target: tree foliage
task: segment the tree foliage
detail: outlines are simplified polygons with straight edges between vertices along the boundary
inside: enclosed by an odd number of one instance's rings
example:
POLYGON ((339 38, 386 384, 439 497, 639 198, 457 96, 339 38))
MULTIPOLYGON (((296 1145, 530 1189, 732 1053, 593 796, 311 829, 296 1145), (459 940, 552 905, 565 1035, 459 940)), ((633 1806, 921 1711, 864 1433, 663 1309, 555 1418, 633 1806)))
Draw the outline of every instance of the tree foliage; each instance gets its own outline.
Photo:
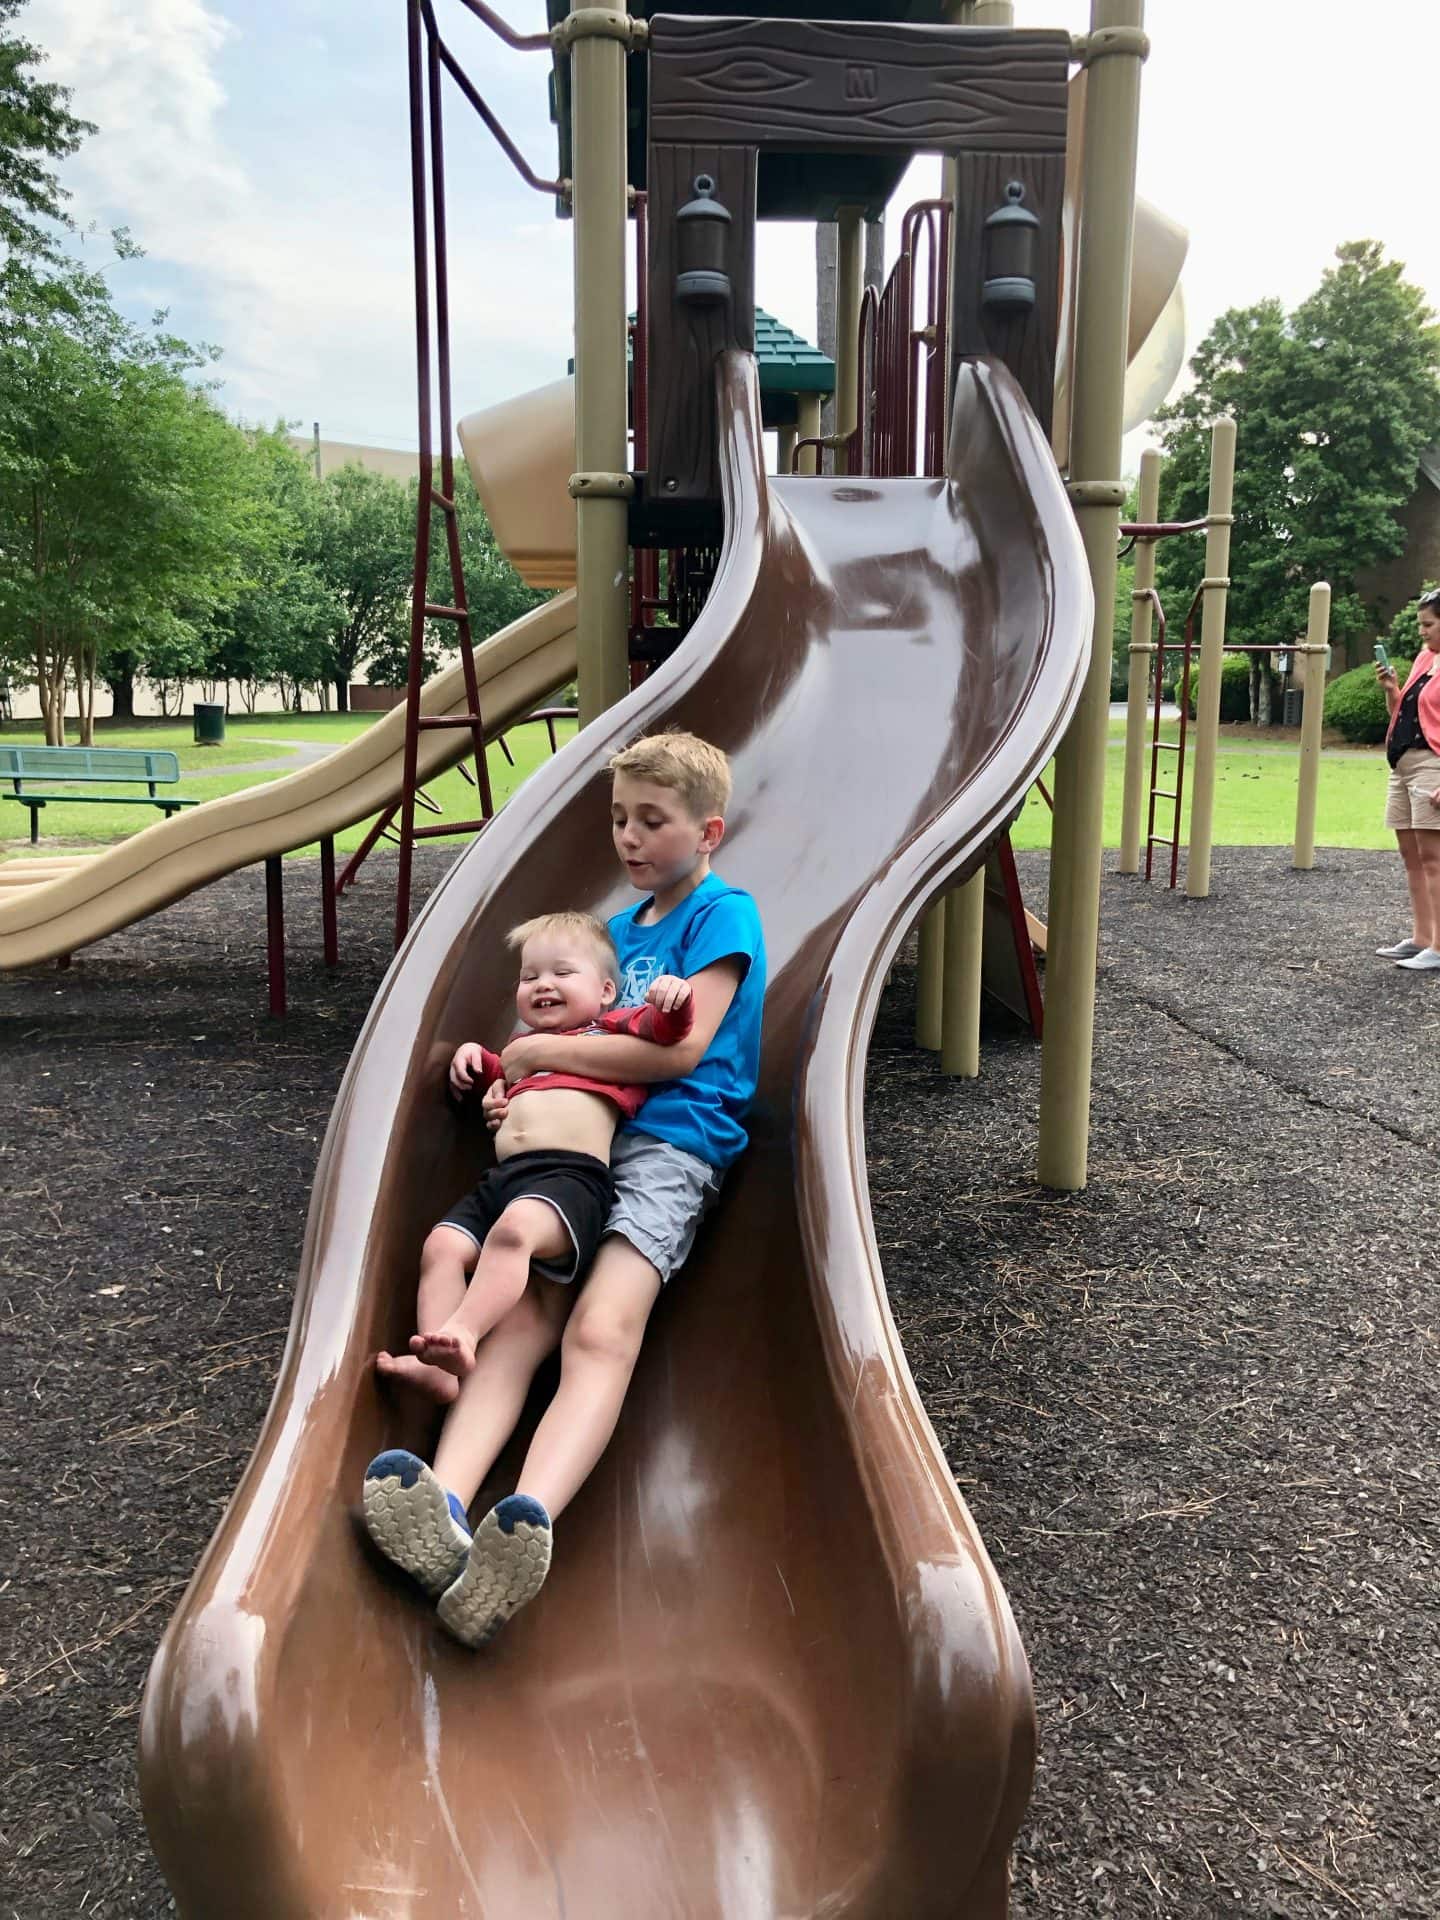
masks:
POLYGON ((14 259, 0 273, 0 651, 26 667, 38 686, 48 740, 63 741, 66 680, 78 689, 83 737, 92 732, 94 683, 102 660, 116 649, 132 652, 161 680, 183 679, 202 666, 204 622, 242 585, 256 501, 244 478, 246 440, 188 378, 209 358, 155 326, 141 331, 117 314, 102 277, 68 265, 40 275, 14 259))
POLYGON ((8 256, 54 258, 54 242, 44 223, 68 224, 63 205, 69 196, 60 186, 49 164, 75 151, 94 126, 69 112, 70 89, 40 80, 31 71, 44 57, 40 50, 10 31, 24 0, 0 0, 0 262, 8 256))
MULTIPOLYGON (((1421 451, 1440 436, 1440 333, 1421 293, 1373 241, 1342 244, 1320 287, 1289 315, 1276 299, 1222 314, 1191 361, 1194 385, 1156 418, 1167 457, 1162 512, 1169 519, 1199 518, 1206 510, 1211 425, 1224 414, 1237 419, 1238 436, 1229 615, 1234 638, 1258 645, 1292 642, 1306 628, 1309 588, 1319 578, 1333 585, 1332 635, 1340 646, 1365 629, 1372 615, 1355 590, 1357 573, 1403 550, 1404 535, 1396 515, 1414 493, 1421 451)), ((1171 541, 1160 548, 1160 589, 1179 617, 1202 570, 1192 542, 1171 541)))

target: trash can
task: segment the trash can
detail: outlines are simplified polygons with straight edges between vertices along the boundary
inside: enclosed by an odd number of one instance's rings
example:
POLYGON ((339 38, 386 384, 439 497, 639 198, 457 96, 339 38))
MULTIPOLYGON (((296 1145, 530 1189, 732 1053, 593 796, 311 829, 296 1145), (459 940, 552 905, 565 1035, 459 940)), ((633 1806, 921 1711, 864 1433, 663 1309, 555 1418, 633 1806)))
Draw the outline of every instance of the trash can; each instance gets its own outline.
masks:
POLYGON ((195 745, 214 745, 223 743, 226 736, 226 709, 222 704, 196 703, 193 707, 193 739, 195 745))

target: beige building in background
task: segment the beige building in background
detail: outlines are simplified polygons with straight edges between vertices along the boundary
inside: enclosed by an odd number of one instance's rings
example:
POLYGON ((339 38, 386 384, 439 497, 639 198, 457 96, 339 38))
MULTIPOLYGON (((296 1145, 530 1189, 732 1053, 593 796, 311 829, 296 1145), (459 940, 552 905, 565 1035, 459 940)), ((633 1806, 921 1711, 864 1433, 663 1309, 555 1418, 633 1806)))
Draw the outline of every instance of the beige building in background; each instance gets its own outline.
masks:
MULTIPOLYGON (((323 438, 318 441, 320 478, 348 464, 357 464, 366 469, 406 483, 418 477, 418 451, 376 447, 323 438)), ((288 438, 290 444, 313 464, 317 443, 313 435, 291 434, 288 438)))

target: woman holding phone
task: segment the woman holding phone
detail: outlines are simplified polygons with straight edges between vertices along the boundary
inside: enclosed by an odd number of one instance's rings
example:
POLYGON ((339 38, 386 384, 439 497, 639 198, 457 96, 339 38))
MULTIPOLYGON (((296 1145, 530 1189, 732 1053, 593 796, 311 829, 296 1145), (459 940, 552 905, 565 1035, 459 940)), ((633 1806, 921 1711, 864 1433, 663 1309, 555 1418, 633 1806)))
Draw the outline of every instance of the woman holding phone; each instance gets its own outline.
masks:
POLYGON ((1412 936, 1376 951, 1402 968, 1419 972, 1440 972, 1440 670, 1440 588, 1421 594, 1417 606, 1421 647, 1402 689, 1382 647, 1376 647, 1376 676, 1384 690, 1390 717, 1385 747, 1391 772, 1384 823, 1396 832, 1412 906, 1412 936))

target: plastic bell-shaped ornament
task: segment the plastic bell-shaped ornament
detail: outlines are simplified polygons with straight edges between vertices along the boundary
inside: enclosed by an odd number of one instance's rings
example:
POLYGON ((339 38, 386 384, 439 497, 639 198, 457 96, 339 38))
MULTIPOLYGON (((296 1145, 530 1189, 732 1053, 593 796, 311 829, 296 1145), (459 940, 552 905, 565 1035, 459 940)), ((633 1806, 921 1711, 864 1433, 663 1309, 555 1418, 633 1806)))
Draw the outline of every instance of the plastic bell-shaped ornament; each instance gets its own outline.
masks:
POLYGON ((694 198, 677 211, 677 272, 674 295, 678 301, 694 306, 711 306, 730 300, 732 283, 725 268, 732 217, 728 209, 715 198, 716 183, 709 174, 699 174, 693 181, 694 198))
POLYGON ((1014 315, 1033 308, 1036 301, 1035 261, 1040 222, 1036 214, 1024 205, 1025 187, 1021 181, 1013 180, 1007 185, 1005 204, 989 214, 984 227, 984 278, 981 301, 986 308, 1014 315))

